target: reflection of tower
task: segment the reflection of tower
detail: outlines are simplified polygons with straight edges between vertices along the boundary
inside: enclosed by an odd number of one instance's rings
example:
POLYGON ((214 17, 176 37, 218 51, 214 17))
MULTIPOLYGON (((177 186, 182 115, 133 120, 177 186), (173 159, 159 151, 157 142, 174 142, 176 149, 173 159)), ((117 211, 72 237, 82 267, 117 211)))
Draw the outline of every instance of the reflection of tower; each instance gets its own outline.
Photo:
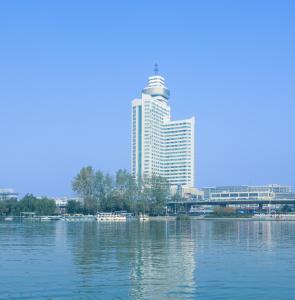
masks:
MULTIPOLYGON (((258 223, 259 225, 259 234, 262 235, 263 241, 266 246, 270 249, 273 247, 272 234, 272 225, 275 224, 271 221, 263 221, 258 223)), ((275 228, 277 228, 276 226, 275 228)))
POLYGON ((142 91, 141 98, 133 100, 132 105, 132 146, 131 173, 137 176, 150 176, 154 174, 167 178, 171 185, 193 187, 195 178, 194 170, 195 158, 194 134, 195 126, 195 121, 194 117, 187 119, 176 121, 171 121, 170 108, 168 101, 170 95, 170 91, 166 86, 164 78, 158 74, 158 68, 156 64, 154 76, 149 77, 148 84, 142 91))
MULTIPOLYGON (((140 224, 147 227, 141 229, 142 235, 139 239, 131 272, 131 282, 132 280, 131 296, 136 299, 143 298, 164 299, 168 298, 175 299, 182 299, 183 296, 178 295, 178 292, 191 294, 195 293, 195 289, 196 285, 194 277, 195 266, 195 246, 191 239, 191 232, 190 228, 180 228, 181 234, 175 235, 177 223, 166 223, 166 228, 162 222, 158 224, 151 224, 151 227, 146 224, 140 224)), ((190 224, 185 225, 190 226, 190 224)))

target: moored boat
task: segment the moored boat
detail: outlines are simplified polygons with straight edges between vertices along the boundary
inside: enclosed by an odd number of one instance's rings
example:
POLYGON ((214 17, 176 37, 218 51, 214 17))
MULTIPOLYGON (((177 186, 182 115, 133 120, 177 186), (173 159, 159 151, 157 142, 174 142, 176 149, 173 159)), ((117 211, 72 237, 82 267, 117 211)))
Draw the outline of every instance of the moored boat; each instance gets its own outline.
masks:
POLYGON ((125 214, 117 213, 113 213, 101 212, 96 215, 96 220, 102 222, 106 221, 117 222, 117 221, 121 222, 125 222, 127 220, 127 216, 125 214))
POLYGON ((149 216, 145 214, 140 214, 138 218, 140 222, 141 221, 149 221, 149 216))
POLYGON ((62 220, 69 222, 76 222, 93 221, 95 218, 95 216, 91 215, 75 214, 67 214, 63 216, 62 220))
POLYGON ((295 214, 256 214, 251 218, 255 220, 268 221, 295 221, 295 214))

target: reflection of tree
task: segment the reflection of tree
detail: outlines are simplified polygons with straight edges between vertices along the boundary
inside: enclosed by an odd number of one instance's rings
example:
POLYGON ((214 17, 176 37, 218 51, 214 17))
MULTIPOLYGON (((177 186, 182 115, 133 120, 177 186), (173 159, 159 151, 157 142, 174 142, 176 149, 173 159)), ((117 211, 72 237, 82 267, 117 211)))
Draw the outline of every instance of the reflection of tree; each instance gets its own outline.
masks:
POLYGON ((13 243, 19 243, 23 246, 18 248, 20 252, 21 251, 27 253, 28 249, 27 247, 34 250, 39 249, 35 253, 35 257, 39 256, 37 255, 43 256, 45 251, 51 251, 55 246, 55 242, 56 226, 55 222, 43 222, 45 223, 34 221, 25 220, 20 223, 16 222, 5 228, 6 238, 6 242, 8 245, 10 241, 13 243), (16 237, 19 239, 16 241, 16 237))
MULTIPOLYGON (((85 271, 89 272, 102 270, 108 262, 116 260, 120 257, 123 247, 127 245, 126 234, 127 229, 126 224, 112 223, 106 223, 86 222, 84 223, 70 223, 67 230, 73 244, 73 248, 75 263, 81 268, 85 268, 85 271)), ((120 263, 124 264, 124 259, 120 263)))

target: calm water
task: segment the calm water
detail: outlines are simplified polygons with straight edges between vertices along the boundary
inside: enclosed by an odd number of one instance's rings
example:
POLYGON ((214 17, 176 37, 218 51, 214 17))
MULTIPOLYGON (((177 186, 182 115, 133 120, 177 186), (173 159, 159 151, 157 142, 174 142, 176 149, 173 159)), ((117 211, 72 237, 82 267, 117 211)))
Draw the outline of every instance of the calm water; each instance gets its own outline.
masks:
POLYGON ((0 222, 0 299, 184 299, 295 299, 295 222, 262 222, 226 220, 211 220, 203 221, 194 220, 185 222, 167 221, 152 221, 145 223, 132 222, 124 224, 81 223, 65 222, 0 222))

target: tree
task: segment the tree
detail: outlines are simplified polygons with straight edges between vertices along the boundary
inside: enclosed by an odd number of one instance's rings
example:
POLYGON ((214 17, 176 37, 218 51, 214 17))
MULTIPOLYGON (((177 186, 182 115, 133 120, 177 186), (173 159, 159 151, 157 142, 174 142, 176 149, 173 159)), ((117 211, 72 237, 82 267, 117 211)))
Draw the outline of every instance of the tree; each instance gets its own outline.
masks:
POLYGON ((83 207, 81 203, 81 202, 73 200, 69 200, 67 203, 67 205, 66 209, 67 213, 72 214, 79 213, 83 213, 83 207))
POLYGON ((5 213, 8 215, 19 215, 20 213, 20 209, 18 201, 15 199, 9 199, 4 201, 5 209, 5 213))
POLYGON ((88 213, 94 214, 97 212, 97 208, 98 206, 97 201, 94 196, 95 196, 94 185, 95 178, 95 174, 93 169, 91 166, 89 166, 82 168, 78 174, 74 179, 72 183, 73 192, 74 190, 79 196, 83 198, 85 210, 88 213))
POLYGON ((135 177, 130 174, 125 170, 118 170, 116 174, 115 187, 116 191, 119 193, 120 199, 122 203, 121 206, 123 206, 125 210, 127 210, 133 212, 137 212, 137 207, 136 202, 140 199, 139 186, 136 181, 135 177))
POLYGON ((75 192, 85 200, 86 198, 94 196, 93 195, 93 189, 94 183, 93 185, 94 177, 94 171, 92 167, 91 166, 87 166, 87 167, 82 168, 78 174, 74 179, 72 183, 72 187, 75 192))
POLYGON ((19 202, 20 211, 23 212, 35 212, 36 208, 36 206, 37 198, 31 194, 28 194, 24 196, 19 202))
POLYGON ((37 198, 31 194, 27 194, 19 201, 18 201, 14 199, 6 200, 4 203, 5 209, 5 213, 9 215, 18 215, 22 212, 34 212, 38 215, 51 215, 55 214, 56 210, 56 208, 55 201, 47 198, 45 197, 41 198, 37 198))
POLYGON ((110 195, 112 191, 113 185, 113 180, 111 176, 107 174, 105 176, 101 171, 97 171, 95 174, 94 181, 94 186, 93 188, 94 192, 94 196, 97 201, 98 208, 101 210, 108 210, 109 203, 108 202, 108 198, 110 195))
POLYGON ((26 194, 19 202, 19 207, 21 212, 34 212, 38 215, 51 215, 55 214, 56 210, 56 208, 55 201, 51 199, 45 198, 47 197, 37 198, 31 194, 26 194))
MULTIPOLYGON (((88 213, 95 214, 99 210, 104 211, 125 210, 131 212, 137 213, 141 212, 145 213, 149 212, 156 215, 163 214, 166 201, 170 193, 168 181, 162 177, 158 176, 153 176, 150 178, 136 178, 130 174, 125 170, 121 169, 117 171, 114 181, 111 176, 100 171, 95 171, 92 167, 88 166, 81 169, 77 176, 73 179, 72 186, 74 191, 84 199, 84 210, 88 213)), ((77 209, 72 207, 68 209, 77 209)))
POLYGON ((230 217, 231 216, 235 216, 236 214, 236 210, 234 208, 230 207, 218 207, 214 208, 213 214, 220 217, 226 216, 230 217))
POLYGON ((0 215, 2 215, 6 213, 6 209, 5 205, 3 201, 0 201, 0 215))
POLYGON ((119 169, 116 174, 116 182, 115 180, 116 189, 122 194, 123 194, 129 189, 130 185, 130 179, 131 175, 125 170, 119 169))
POLYGON ((150 208, 150 212, 152 215, 156 215, 163 214, 164 212, 164 208, 166 204, 166 202, 170 194, 169 184, 167 180, 167 179, 164 178, 159 176, 153 175, 153 176, 149 178, 145 178, 144 189, 144 197, 149 203, 150 208))
POLYGON ((56 207, 55 202, 54 200, 44 197, 40 199, 37 199, 35 202, 35 211, 37 215, 54 215, 56 212, 56 207))
POLYGON ((285 204, 286 205, 282 205, 280 209, 280 211, 285 213, 288 212, 292 211, 289 205, 285 204))

